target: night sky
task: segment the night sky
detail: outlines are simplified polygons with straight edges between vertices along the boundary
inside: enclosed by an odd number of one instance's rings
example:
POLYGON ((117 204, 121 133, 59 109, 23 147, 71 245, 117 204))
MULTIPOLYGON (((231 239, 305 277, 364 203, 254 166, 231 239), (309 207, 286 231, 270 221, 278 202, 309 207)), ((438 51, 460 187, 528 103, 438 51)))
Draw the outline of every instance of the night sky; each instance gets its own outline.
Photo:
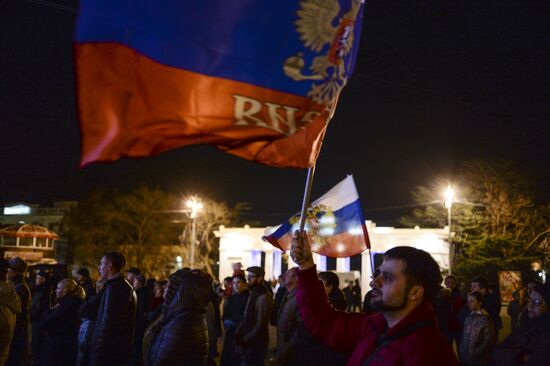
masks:
MULTIPOLYGON (((366 0, 363 33, 355 73, 342 95, 334 118, 331 122, 318 163, 313 192, 314 199, 349 174, 354 175, 366 216, 381 225, 394 224, 403 211, 389 208, 412 203, 410 191, 417 185, 449 179, 456 180, 460 162, 466 159, 511 159, 519 161, 538 182, 539 201, 550 201, 550 2, 529 0, 474 1, 431 0, 366 0)), ((248 202, 253 206, 253 217, 268 225, 276 224, 300 208, 306 171, 272 168, 224 154, 209 146, 195 146, 171 151, 155 157, 92 165, 79 170, 80 132, 76 115, 71 44, 78 5, 76 1, 50 0, 0 0, 0 115, 2 138, 0 145, 0 204, 19 202, 50 204, 54 201, 81 199, 93 188, 116 187, 126 192, 144 183, 183 195, 192 193, 231 203, 248 202)))

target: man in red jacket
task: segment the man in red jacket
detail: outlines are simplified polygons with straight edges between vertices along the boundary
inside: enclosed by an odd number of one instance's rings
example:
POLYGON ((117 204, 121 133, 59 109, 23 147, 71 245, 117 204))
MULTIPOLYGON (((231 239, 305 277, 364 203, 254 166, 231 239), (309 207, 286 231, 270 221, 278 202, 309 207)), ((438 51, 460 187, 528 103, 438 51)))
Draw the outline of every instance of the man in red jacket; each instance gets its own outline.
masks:
POLYGON ((293 260, 299 265, 298 278, 298 287, 296 293, 299 310, 306 329, 314 336, 333 349, 349 355, 348 365, 391 366, 395 365, 414 366, 437 365, 454 366, 459 364, 449 344, 438 328, 434 310, 430 301, 435 297, 442 279, 438 265, 427 252, 411 247, 395 247, 385 253, 384 261, 380 268, 380 273, 371 283, 372 291, 371 304, 379 313, 372 315, 336 311, 330 306, 322 284, 318 279, 307 236, 297 231, 294 235, 290 252, 293 260))

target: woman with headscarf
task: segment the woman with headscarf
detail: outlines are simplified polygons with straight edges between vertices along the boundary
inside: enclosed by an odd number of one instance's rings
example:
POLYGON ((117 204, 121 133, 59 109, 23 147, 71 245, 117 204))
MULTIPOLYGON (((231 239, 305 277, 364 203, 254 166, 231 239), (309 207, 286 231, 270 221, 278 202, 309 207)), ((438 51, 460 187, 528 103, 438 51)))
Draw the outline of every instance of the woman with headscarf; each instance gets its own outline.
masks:
POLYGON ((148 364, 153 366, 170 365, 205 365, 207 361, 209 348, 207 326, 205 317, 206 309, 211 296, 212 288, 212 279, 201 270, 193 270, 180 270, 170 276, 162 314, 157 334, 152 343, 148 355, 148 364))

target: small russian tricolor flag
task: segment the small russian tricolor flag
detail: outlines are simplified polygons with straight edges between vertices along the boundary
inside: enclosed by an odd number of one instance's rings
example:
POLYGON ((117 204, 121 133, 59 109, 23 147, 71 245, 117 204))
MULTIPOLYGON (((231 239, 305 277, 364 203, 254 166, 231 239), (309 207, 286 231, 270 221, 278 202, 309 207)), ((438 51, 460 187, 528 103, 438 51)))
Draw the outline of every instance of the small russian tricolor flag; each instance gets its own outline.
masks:
MULTIPOLYGON (((370 247, 369 239, 356 187, 352 176, 349 175, 324 195, 312 203, 308 209, 305 228, 313 251, 322 255, 332 257, 347 257, 359 254, 370 247)), ((268 228, 263 239, 284 251, 289 250, 293 232, 299 229, 300 212, 281 225, 268 228)))

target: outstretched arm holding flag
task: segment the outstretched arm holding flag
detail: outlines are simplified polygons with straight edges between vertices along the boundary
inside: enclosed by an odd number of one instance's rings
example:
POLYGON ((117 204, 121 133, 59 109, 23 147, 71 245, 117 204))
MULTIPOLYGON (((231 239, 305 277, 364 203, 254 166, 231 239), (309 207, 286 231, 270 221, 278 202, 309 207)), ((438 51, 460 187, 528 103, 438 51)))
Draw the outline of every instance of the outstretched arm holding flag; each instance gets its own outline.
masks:
POLYGON ((441 278, 438 265, 428 253, 411 247, 396 247, 386 252, 380 275, 372 280, 373 293, 371 305, 380 312, 373 315, 358 313, 348 313, 334 310, 329 303, 323 286, 317 275, 308 237, 305 232, 294 231, 290 252, 293 261, 299 265, 296 295, 299 310, 306 330, 329 347, 350 356, 347 365, 393 365, 407 366, 444 365, 457 366, 458 362, 453 350, 437 327, 437 321, 430 300, 436 294, 441 278))

